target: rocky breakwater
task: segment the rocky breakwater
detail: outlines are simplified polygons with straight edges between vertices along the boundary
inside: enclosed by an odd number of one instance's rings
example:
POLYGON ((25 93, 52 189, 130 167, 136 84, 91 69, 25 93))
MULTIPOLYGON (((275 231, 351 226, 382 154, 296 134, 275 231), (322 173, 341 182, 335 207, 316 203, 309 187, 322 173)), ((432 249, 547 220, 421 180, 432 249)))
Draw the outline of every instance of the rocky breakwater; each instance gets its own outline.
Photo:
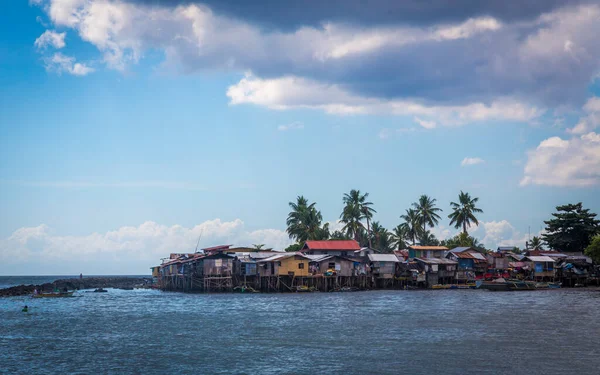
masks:
POLYGON ((62 279, 40 285, 22 285, 0 289, 0 297, 16 296, 20 296, 32 294, 35 289, 44 292, 49 292, 57 289, 62 291, 65 287, 70 290, 74 290, 104 288, 131 289, 138 288, 150 288, 152 280, 150 277, 116 277, 91 277, 67 279, 62 279))

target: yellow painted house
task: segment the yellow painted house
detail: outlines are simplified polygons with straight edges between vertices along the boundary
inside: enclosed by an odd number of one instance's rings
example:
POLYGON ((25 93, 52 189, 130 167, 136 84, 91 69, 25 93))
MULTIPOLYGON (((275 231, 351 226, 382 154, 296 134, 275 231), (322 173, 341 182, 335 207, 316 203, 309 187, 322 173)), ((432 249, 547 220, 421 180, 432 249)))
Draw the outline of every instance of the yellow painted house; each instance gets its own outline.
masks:
POLYGON ((310 259, 300 253, 285 253, 283 254, 279 254, 262 260, 256 263, 258 264, 257 271, 260 276, 309 276, 309 265, 310 259))

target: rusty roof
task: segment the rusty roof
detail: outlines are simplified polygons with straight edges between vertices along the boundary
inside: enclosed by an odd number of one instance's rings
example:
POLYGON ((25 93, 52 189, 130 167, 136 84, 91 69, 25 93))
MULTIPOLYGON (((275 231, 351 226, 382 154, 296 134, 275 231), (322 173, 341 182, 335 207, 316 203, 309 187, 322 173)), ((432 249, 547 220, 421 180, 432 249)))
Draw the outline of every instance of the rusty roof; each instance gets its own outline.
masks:
POLYGON ((217 246, 206 248, 201 249, 206 252, 217 251, 222 251, 229 250, 229 248, 233 245, 221 245, 217 246))
POLYGON ((448 248, 444 246, 425 246, 417 245, 413 245, 408 247, 410 248, 408 249, 419 250, 441 250, 445 251, 449 249, 448 248))
POLYGON ((323 241, 307 241, 303 247, 303 249, 318 250, 330 250, 349 251, 360 250, 361 248, 357 241, 353 240, 325 240, 323 241))

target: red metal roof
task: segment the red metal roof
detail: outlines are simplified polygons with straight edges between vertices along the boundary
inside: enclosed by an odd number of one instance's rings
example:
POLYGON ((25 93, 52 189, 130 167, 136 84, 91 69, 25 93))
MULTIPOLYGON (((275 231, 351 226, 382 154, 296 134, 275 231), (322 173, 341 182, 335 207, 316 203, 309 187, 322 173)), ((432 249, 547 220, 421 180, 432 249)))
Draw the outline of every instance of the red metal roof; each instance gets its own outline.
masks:
POLYGON ((307 241, 302 249, 319 250, 334 250, 349 251, 360 250, 360 246, 357 241, 353 240, 326 240, 322 241, 307 241))

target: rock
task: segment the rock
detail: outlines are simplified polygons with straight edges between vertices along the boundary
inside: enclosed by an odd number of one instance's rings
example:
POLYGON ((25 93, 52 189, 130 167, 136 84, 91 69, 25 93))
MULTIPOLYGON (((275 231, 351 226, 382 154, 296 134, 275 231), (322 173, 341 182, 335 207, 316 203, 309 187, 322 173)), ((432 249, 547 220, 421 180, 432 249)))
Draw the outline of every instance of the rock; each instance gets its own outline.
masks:
POLYGON ((53 291, 55 288, 59 290, 66 288, 70 290, 79 289, 114 288, 129 290, 136 288, 147 288, 151 286, 152 280, 150 277, 143 277, 139 278, 129 277, 97 277, 66 279, 57 280, 52 283, 48 283, 40 285, 21 285, 3 289, 0 289, 0 297, 20 296, 33 294, 34 290, 43 291, 53 291))

